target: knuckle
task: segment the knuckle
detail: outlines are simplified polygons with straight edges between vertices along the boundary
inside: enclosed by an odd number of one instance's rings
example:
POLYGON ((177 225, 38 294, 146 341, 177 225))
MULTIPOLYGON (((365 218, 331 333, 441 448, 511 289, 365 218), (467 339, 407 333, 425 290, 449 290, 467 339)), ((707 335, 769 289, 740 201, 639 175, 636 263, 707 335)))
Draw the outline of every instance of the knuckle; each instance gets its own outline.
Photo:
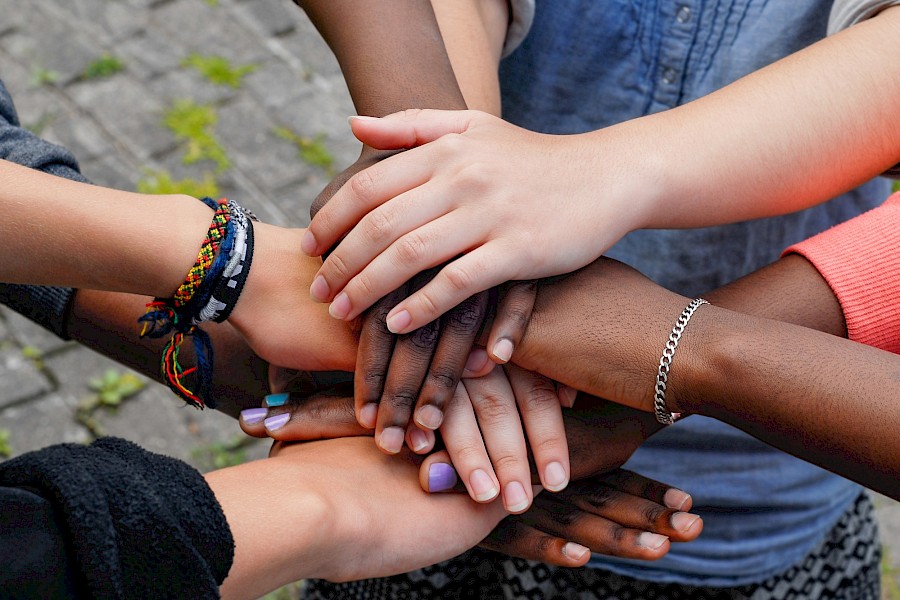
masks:
POLYGON ((507 399, 499 394, 491 393, 476 396, 471 398, 481 421, 497 421, 506 420, 514 417, 518 418, 515 409, 507 399))
POLYGON ((398 389, 386 394, 382 399, 382 406, 386 406, 389 411, 408 411, 416 402, 418 395, 418 391, 410 389, 398 389))
POLYGON ((436 323, 432 322, 408 334, 406 338, 417 350, 421 351, 433 349, 437 342, 439 332, 436 323))
POLYGON ((475 281, 474 273, 467 268, 458 266, 455 262, 444 269, 444 275, 450 288, 459 292, 466 292, 471 290, 475 281))
POLYGON ((419 234, 414 232, 406 235, 396 242, 396 249, 397 257, 402 265, 419 264, 423 259, 427 252, 427 245, 425 241, 419 234))
POLYGON ((460 133, 455 132, 451 132, 440 137, 438 141, 440 151, 455 155, 463 151, 465 146, 466 141, 465 136, 460 133))
POLYGON ((473 441, 465 440, 457 440, 457 443, 451 452, 453 464, 470 469, 481 464, 484 460, 484 449, 473 441))
POLYGON ((669 511, 665 508, 659 505, 649 505, 643 509, 642 516, 646 524, 656 524, 665 519, 669 511))
MULTIPOLYGON (((370 298, 374 296, 376 297, 380 294, 377 288, 377 278, 373 278, 369 273, 363 271, 356 276, 353 281, 353 286, 357 288, 356 292, 360 292, 366 297, 370 298)), ((349 294, 351 297, 357 294, 349 294)))
POLYGON ((366 370, 363 374, 363 383, 367 389, 377 390, 379 395, 385 383, 386 377, 382 371, 370 370, 366 370))
POLYGON ((614 495, 611 489, 605 488, 598 488, 585 494, 583 500, 593 508, 597 510, 603 510, 611 506, 614 500, 614 495))
POLYGON ((531 413, 546 413, 559 406, 559 401, 551 384, 543 378, 536 378, 529 381, 528 387, 521 396, 517 398, 522 410, 531 413))
POLYGON ((484 317, 484 312, 480 303, 474 301, 469 299, 451 311, 447 318, 448 326, 461 331, 472 331, 477 329, 483 321, 484 317))
POLYGON ((491 455, 491 462, 497 472, 510 472, 519 468, 524 462, 523 458, 511 452, 496 452, 491 455))
POLYGON ((512 327, 519 331, 525 330, 529 323, 531 316, 531 310, 525 310, 521 305, 512 305, 510 306, 504 307, 501 317, 503 321, 504 325, 512 327))
POLYGON ((455 389, 459 381, 459 374, 453 369, 443 366, 436 366, 430 371, 428 377, 428 381, 430 385, 439 389, 451 391, 455 389))
POLYGON ((376 209, 367 215, 363 222, 363 231, 368 242, 374 244, 390 238, 393 230, 393 222, 389 215, 383 210, 376 209))
POLYGON ((537 557, 545 556, 554 550, 555 538, 544 534, 537 536, 534 540, 534 551, 537 557))
POLYGON ((328 270, 332 276, 336 276, 338 278, 343 279, 347 277, 349 273, 348 265, 338 252, 334 252, 326 259, 328 270))
POLYGON ((352 195, 361 205, 367 205, 371 198, 374 197, 377 184, 377 177, 374 172, 375 168, 369 168, 361 171, 352 176, 348 182, 349 188, 352 195))
POLYGON ((565 527, 569 527, 575 524, 583 518, 583 513, 571 504, 563 503, 553 503, 550 511, 550 515, 554 522, 565 527))

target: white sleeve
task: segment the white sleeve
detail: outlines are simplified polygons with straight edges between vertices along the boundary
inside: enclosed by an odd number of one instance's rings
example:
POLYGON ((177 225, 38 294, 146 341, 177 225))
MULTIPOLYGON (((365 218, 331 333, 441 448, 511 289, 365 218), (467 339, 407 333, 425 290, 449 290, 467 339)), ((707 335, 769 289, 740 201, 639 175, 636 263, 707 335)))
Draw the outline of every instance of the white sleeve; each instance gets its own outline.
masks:
POLYGON ((512 53, 521 43, 527 35, 531 27, 533 21, 535 8, 535 0, 509 0, 510 21, 501 57, 505 57, 512 53))
POLYGON ((835 0, 830 13, 828 27, 828 35, 834 34, 871 17, 891 6, 900 5, 900 0, 835 0))

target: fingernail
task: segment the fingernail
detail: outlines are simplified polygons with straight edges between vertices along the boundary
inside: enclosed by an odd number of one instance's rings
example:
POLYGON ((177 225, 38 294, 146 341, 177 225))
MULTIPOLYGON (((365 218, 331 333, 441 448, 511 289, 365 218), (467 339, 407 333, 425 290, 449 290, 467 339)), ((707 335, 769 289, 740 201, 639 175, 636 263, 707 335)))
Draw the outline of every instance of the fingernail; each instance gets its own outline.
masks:
POLYGON ((687 504, 691 499, 691 496, 680 490, 673 488, 669 488, 664 495, 664 502, 666 507, 678 510, 684 509, 687 504))
POLYGON ((547 465, 544 474, 544 482, 546 489, 554 492, 558 492, 565 488, 568 482, 568 478, 562 465, 558 462, 552 462, 547 465))
POLYGON ((574 405, 578 392, 576 389, 566 385, 561 385, 558 390, 558 394, 561 405, 571 409, 574 405))
POLYGON ((362 115, 352 115, 348 117, 348 122, 352 122, 353 120, 366 121, 375 121, 380 119, 377 117, 362 115))
POLYGON ((408 327, 411 322, 411 317, 408 311, 402 310, 386 319, 386 324, 389 331, 396 334, 403 333, 405 328, 408 327))
POLYGON ((529 506, 530 502, 524 488, 521 483, 514 481, 509 483, 504 487, 503 494, 504 505, 509 513, 518 513, 523 511, 529 506))
POLYGON ((579 544, 572 542, 568 542, 562 547, 562 552, 564 555, 577 561, 582 559, 589 550, 588 548, 579 544))
POLYGON ((342 292, 331 302, 329 309, 329 314, 334 318, 343 320, 349 313, 351 308, 349 298, 346 293, 342 292))
POLYGON ((264 400, 267 407, 279 407, 284 405, 287 401, 289 397, 289 393, 280 393, 276 394, 272 394, 265 396, 264 400))
POLYGON ((650 532, 642 532, 638 537, 637 542, 639 546, 655 550, 661 547, 668 539, 668 537, 650 532))
POLYGON ((486 502, 493 499, 498 495, 499 491, 493 481, 484 470, 476 469, 470 476, 470 485, 475 495, 475 499, 480 502, 486 502))
POLYGON ((301 240, 301 250, 306 254, 310 256, 314 256, 318 245, 314 235, 308 229, 304 234, 301 240))
POLYGON ((393 454, 398 453, 402 447, 404 439, 404 431, 399 427, 388 427, 383 430, 379 438, 379 446, 386 452, 393 454))
POLYGON ((493 355, 503 363, 505 363, 509 361, 513 353, 513 343, 507 339, 503 338, 498 340, 493 347, 493 355))
POLYGON ((243 422, 248 425, 254 425, 262 421, 268 413, 267 408, 253 408, 249 409, 241 410, 240 417, 243 422))
POLYGON ((441 425, 443 418, 443 411, 432 405, 425 405, 416 411, 416 415, 415 419, 417 423, 426 428, 432 430, 436 430, 441 425))
POLYGON ((700 517, 691 513, 681 512, 675 512, 671 518, 671 525, 677 530, 684 532, 689 531, 696 523, 700 517))
POLYGON ((360 410, 359 417, 359 421, 362 426, 369 429, 374 429, 376 422, 378 409, 378 405, 375 403, 366 403, 360 410))
POLYGON ((313 299, 318 302, 327 302, 330 292, 327 282, 323 276, 317 275, 310 287, 310 294, 313 299))
POLYGON ((289 421, 290 417, 290 413, 283 413, 267 418, 264 422, 265 428, 269 431, 275 431, 281 428, 289 421))
POLYGON ((457 475, 455 470, 450 464, 437 462, 430 465, 429 470, 429 492, 433 493, 446 491, 451 489, 457 484, 457 475))
POLYGON ((415 427, 410 431, 409 435, 412 448, 415 452, 419 452, 429 445, 428 439, 424 432, 415 427))
POLYGON ((487 353, 484 349, 478 348, 471 351, 464 368, 466 371, 473 372, 478 372, 485 367, 485 366, 490 359, 487 353))

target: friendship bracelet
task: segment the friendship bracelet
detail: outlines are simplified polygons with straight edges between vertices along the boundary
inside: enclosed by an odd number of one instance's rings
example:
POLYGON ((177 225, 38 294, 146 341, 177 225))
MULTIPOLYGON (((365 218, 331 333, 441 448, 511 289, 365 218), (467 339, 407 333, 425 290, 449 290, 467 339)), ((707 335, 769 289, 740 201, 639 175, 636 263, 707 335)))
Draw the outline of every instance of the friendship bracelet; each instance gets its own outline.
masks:
POLYGON ((687 324, 696 310, 703 304, 709 304, 709 302, 701 298, 696 298, 684 309, 678 318, 668 338, 659 363, 655 387, 654 412, 658 422, 665 425, 671 425, 682 416, 681 413, 673 413, 668 410, 666 404, 666 389, 669 371, 677 346, 687 324))
POLYGON ((144 326, 139 337, 159 338, 172 332, 172 336, 162 352, 160 367, 164 380, 177 395, 196 408, 216 407, 212 394, 213 351, 209 336, 197 326, 206 321, 222 322, 227 319, 238 300, 248 275, 253 252, 252 214, 234 201, 202 198, 203 202, 216 211, 194 264, 172 298, 157 298, 147 304, 147 313, 138 319, 144 326), (189 369, 182 367, 179 358, 181 346, 186 337, 193 337, 197 366, 189 369), (185 379, 195 373, 196 385, 190 387, 185 379))

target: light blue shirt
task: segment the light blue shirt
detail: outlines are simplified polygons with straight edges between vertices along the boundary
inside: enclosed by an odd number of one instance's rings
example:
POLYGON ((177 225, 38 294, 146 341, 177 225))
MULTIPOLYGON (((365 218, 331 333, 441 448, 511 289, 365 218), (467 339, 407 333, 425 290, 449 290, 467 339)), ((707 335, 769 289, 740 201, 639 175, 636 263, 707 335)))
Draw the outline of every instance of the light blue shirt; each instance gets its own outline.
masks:
MULTIPOLYGON (((533 25, 524 41, 501 65, 504 118, 529 129, 551 133, 575 133, 596 129, 689 102, 825 37, 832 0, 556 0, 536 3, 533 25)), ((697 542, 673 545, 668 556, 654 564, 595 556, 591 565, 647 580, 709 586, 735 586, 763 581, 797 563, 817 545, 861 491, 857 485, 774 449, 725 424, 695 416, 653 437, 625 467, 690 492, 706 526, 697 542)), ((880 204, 889 194, 889 182, 879 179, 826 204, 792 215, 706 229, 642 231, 628 235, 608 254, 632 265, 663 285, 687 296, 695 296, 775 261, 785 247, 880 204)))

